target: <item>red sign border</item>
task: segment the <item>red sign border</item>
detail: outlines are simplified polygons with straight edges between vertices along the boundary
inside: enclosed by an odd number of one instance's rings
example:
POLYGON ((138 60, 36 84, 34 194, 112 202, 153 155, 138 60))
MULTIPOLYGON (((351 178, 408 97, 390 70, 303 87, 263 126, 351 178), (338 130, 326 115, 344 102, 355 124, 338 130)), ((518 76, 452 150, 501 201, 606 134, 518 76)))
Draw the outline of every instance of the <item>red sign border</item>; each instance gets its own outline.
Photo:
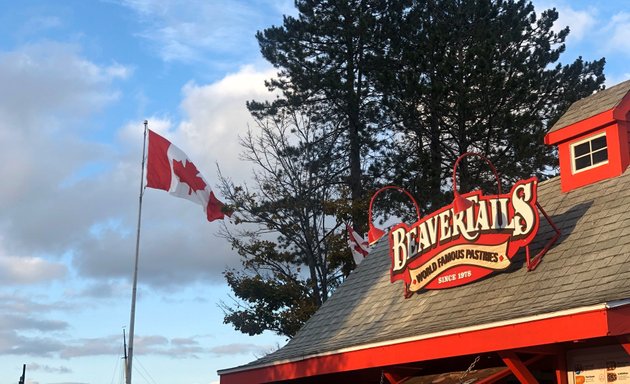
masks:
MULTIPOLYGON (((514 228, 504 228, 500 230, 480 231, 479 236, 472 242, 465 240, 461 234, 455 238, 442 243, 438 242, 425 252, 421 251, 406 260, 402 268, 395 268, 394 233, 402 227, 406 233, 434 219, 433 225, 439 216, 450 216, 449 220, 452 226, 454 212, 452 203, 420 219, 410 226, 403 223, 398 224, 391 229, 388 234, 391 260, 390 275, 392 283, 398 280, 403 280, 405 287, 405 296, 408 297, 416 291, 410 290, 412 279, 409 271, 419 267, 442 252, 458 245, 466 245, 474 247, 484 242, 488 244, 488 239, 492 239, 496 245, 497 239, 504 239, 509 245, 505 256, 511 261, 520 248, 528 246, 537 234, 540 224, 540 219, 537 208, 537 192, 538 180, 535 176, 525 180, 521 180, 514 184, 509 193, 498 195, 485 195, 479 190, 467 193, 461 196, 470 200, 476 200, 474 205, 461 214, 479 216, 480 202, 486 202, 486 209, 491 200, 508 199, 506 219, 509 224, 514 217, 515 211, 513 199, 515 193, 522 192, 519 188, 531 184, 531 198, 525 203, 533 213, 533 223, 527 232, 516 237, 513 236, 514 228)), ((429 282, 425 283, 421 289, 443 289, 457 287, 474 282, 489 275, 496 270, 475 266, 469 267, 476 272, 471 278, 464 278, 448 284, 442 284, 438 286, 432 283, 447 273, 457 272, 458 266, 447 268, 439 274, 431 278, 429 282)), ((441 236, 441 227, 439 233, 435 236, 441 236)))

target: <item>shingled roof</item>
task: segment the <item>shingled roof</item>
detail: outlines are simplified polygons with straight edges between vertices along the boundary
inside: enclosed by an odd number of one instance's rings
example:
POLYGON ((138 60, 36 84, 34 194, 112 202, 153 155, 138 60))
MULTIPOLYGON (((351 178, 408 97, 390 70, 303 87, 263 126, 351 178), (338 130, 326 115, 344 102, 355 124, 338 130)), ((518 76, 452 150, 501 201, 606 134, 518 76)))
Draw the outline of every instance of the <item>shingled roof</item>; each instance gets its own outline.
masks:
POLYGON ((574 102, 568 109, 566 113, 552 126, 548 133, 550 133, 588 118, 609 110, 617 106, 622 100, 624 96, 630 92, 630 79, 612 87, 598 92, 592 95, 574 102))
MULTIPOLYGON (((405 338, 545 314, 630 298, 630 208, 630 170, 621 176, 604 181, 564 194, 560 193, 559 177, 539 184, 538 200, 562 232, 561 238, 544 257, 537 269, 528 272, 522 255, 517 255, 508 269, 471 284, 451 289, 423 291, 407 299, 403 298, 403 283, 390 283, 390 261, 387 237, 382 238, 367 258, 286 346, 245 366, 225 371, 248 369, 366 345, 382 342, 394 343, 405 338)), ((544 219, 532 249, 540 248, 552 235, 551 229, 544 219)))

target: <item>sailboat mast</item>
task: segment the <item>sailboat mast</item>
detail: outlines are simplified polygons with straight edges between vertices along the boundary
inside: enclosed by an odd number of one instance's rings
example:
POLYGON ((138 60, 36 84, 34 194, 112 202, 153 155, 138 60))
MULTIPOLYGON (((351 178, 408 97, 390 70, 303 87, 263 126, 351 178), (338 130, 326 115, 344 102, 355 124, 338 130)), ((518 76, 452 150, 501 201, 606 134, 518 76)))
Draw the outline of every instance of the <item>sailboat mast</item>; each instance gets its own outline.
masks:
POLYGON ((26 364, 23 364, 23 370, 22 375, 19 380, 19 384, 25 384, 25 378, 26 364))
POLYGON ((133 353, 134 330, 135 326, 135 313, 137 290, 138 264, 139 256, 140 231, 141 223, 142 202, 144 187, 144 173, 146 154, 146 139, 148 127, 148 121, 144 120, 144 132, 143 145, 141 173, 140 184, 139 203, 137 225, 137 230, 134 267, 132 289, 132 296, 130 316, 130 325, 128 354, 126 372, 126 384, 131 384, 132 371, 133 353))
POLYGON ((124 366, 125 381, 128 381, 126 380, 127 372, 127 366, 128 360, 127 351, 127 347, 125 330, 123 327, 123 340, 124 366))

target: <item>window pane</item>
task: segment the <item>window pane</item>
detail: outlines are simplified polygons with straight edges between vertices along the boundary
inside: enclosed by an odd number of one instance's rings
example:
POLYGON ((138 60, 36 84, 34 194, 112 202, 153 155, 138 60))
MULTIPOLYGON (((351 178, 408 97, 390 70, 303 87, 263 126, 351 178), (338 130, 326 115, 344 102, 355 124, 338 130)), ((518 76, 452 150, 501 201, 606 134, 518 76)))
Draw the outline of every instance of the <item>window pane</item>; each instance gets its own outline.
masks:
POLYGON ((593 156, 593 164, 596 164, 608 160, 608 156, 607 149, 605 148, 603 149, 593 153, 592 158, 593 156))
POLYGON ((607 147, 606 146, 606 136, 602 136, 592 140, 592 150, 595 151, 599 149, 607 147))
POLYGON ((585 142, 574 147, 574 157, 577 157, 585 154, 589 152, 590 152, 589 143, 590 142, 585 142))
POLYGON ((591 165, 591 161, 590 156, 585 156, 575 160, 575 169, 578 170, 585 168, 591 165))

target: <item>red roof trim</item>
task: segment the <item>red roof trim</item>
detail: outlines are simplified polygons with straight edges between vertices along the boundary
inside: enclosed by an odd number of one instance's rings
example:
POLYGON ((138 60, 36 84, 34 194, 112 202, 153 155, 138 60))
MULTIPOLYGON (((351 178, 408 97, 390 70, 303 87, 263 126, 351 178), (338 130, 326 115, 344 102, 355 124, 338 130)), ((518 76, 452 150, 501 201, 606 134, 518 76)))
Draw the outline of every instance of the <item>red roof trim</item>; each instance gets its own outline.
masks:
POLYGON ((629 306, 622 306, 611 309, 608 314, 609 332, 610 335, 626 335, 630 334, 630 313, 629 306))
POLYGON ((219 372, 222 384, 246 383, 262 383, 294 379, 302 377, 393 365, 457 356, 512 349, 621 334, 630 332, 630 305, 611 309, 602 307, 589 311, 471 331, 444 335, 430 338, 325 355, 308 357, 302 360, 282 363, 239 371, 229 371, 219 372))
POLYGON ((567 126, 561 128, 545 135, 544 143, 548 145, 553 145, 584 134, 591 131, 613 123, 616 121, 614 114, 616 108, 613 108, 567 126))
POLYGON ((620 120, 625 121, 629 118, 628 114, 630 113, 630 93, 629 91, 622 99, 619 103, 613 110, 613 115, 616 120, 620 120))

